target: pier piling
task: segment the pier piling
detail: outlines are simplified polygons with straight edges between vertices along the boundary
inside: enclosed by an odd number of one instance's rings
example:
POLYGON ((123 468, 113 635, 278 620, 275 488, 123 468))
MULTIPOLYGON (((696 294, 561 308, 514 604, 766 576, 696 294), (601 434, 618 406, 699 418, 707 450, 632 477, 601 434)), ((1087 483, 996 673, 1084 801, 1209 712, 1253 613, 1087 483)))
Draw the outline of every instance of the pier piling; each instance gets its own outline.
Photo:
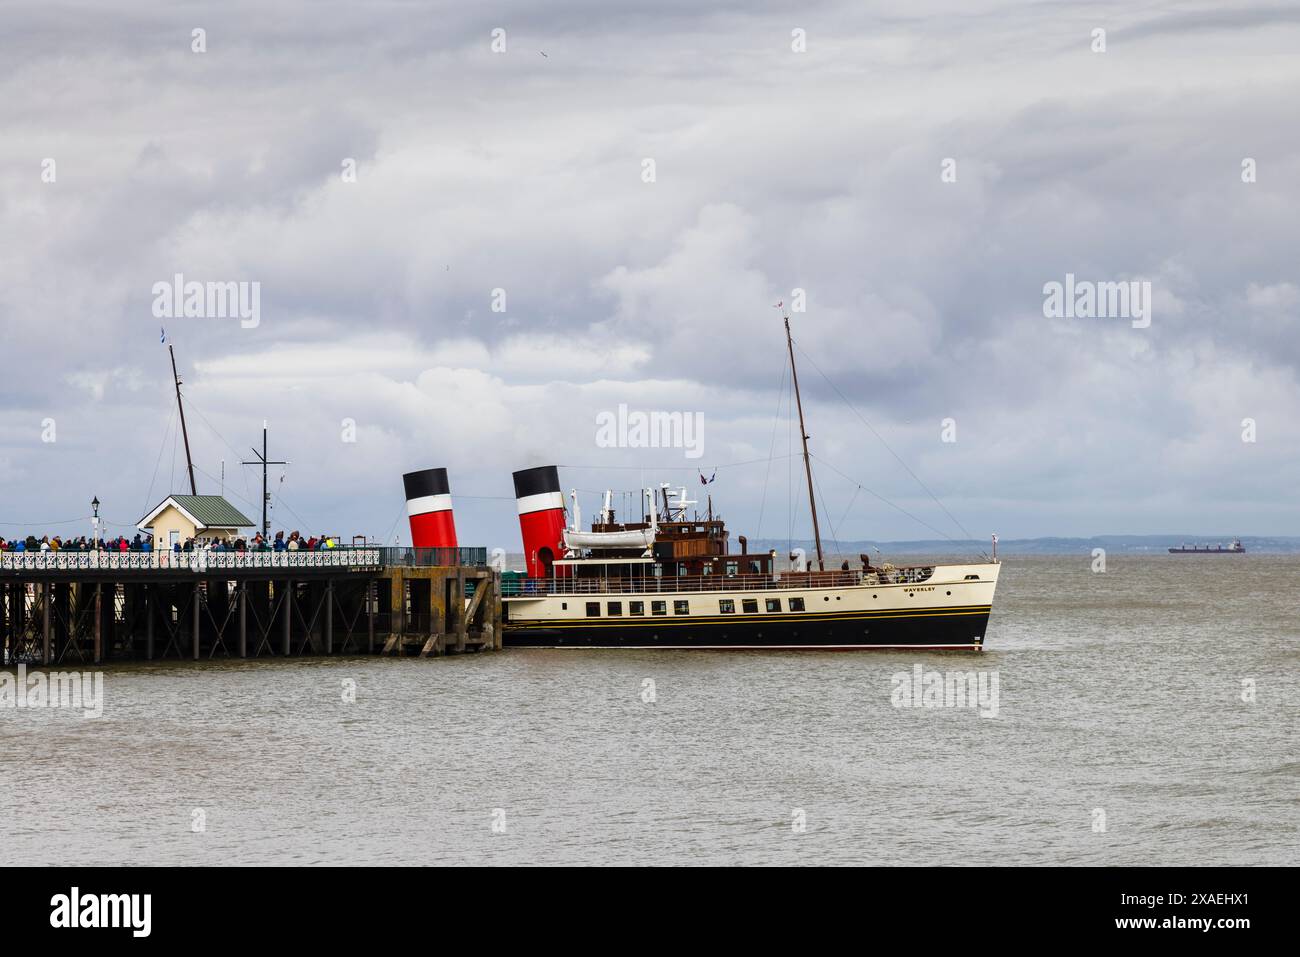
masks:
POLYGON ((427 550, 360 546, 319 552, 185 553, 92 552, 0 553, 0 664, 54 665, 74 661, 99 664, 123 660, 246 658, 357 654, 432 655, 500 649, 499 575, 486 566, 486 550, 468 548, 427 550))

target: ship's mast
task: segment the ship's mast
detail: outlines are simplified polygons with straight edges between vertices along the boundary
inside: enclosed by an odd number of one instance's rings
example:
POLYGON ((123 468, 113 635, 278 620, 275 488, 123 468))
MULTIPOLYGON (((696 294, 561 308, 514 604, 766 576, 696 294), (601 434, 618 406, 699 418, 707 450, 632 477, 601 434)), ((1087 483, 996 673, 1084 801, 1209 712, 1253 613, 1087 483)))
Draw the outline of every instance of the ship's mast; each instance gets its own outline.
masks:
POLYGON ((171 361, 175 390, 184 441, 189 481, 192 495, 197 495, 194 473, 180 389, 181 381, 177 373, 173 345, 168 345, 171 361))
POLYGON ((784 316, 784 321, 791 367, 792 379, 798 412, 810 507, 819 571, 824 571, 824 561, 819 529, 808 447, 808 436, 806 431, 798 382, 789 320, 789 316, 784 316))

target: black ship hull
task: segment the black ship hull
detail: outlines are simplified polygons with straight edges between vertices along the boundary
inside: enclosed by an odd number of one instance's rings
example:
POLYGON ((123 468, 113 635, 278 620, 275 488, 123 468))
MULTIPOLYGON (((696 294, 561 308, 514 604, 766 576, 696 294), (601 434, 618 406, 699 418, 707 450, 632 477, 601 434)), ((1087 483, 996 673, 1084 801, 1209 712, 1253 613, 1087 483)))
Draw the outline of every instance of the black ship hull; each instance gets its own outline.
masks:
POLYGON ((990 608, 937 609, 921 613, 813 616, 803 619, 730 619, 722 622, 674 621, 670 618, 639 622, 600 620, 561 623, 507 623, 502 637, 505 647, 588 648, 771 649, 982 649, 990 608))

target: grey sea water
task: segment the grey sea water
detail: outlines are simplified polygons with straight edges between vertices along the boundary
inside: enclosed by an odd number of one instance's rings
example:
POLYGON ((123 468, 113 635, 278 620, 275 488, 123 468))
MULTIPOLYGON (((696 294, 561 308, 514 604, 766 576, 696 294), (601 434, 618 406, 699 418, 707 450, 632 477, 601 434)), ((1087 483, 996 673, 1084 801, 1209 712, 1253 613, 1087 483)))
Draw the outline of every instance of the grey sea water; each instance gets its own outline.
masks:
POLYGON ((1300 858, 1300 761, 1296 737, 1300 683, 1300 556, 1117 557, 1098 575, 1087 557, 1006 557, 984 653, 842 653, 523 651, 430 660, 363 658, 123 665, 106 668, 104 717, 93 721, 61 709, 0 709, 0 864, 1120 864, 1295 864, 1300 858), (891 702, 892 676, 919 664, 929 671, 997 671, 1000 701, 995 719, 968 708, 897 708, 891 702), (355 682, 355 702, 343 701, 347 681, 355 682))

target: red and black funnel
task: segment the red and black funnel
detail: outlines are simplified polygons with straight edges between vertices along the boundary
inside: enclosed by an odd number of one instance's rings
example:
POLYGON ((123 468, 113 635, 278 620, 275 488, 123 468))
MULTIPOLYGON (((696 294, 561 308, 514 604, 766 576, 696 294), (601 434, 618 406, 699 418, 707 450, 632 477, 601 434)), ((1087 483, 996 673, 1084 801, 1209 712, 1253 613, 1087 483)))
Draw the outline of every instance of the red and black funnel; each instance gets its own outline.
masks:
POLYGON ((446 468, 432 468, 403 475, 413 545, 418 548, 457 548, 457 540, 447 472, 446 468))
POLYGON ((553 562, 564 555, 563 535, 565 527, 564 502, 556 466, 543 466, 514 472, 513 476, 525 557, 529 576, 539 578, 562 576, 565 570, 553 569, 553 562))

